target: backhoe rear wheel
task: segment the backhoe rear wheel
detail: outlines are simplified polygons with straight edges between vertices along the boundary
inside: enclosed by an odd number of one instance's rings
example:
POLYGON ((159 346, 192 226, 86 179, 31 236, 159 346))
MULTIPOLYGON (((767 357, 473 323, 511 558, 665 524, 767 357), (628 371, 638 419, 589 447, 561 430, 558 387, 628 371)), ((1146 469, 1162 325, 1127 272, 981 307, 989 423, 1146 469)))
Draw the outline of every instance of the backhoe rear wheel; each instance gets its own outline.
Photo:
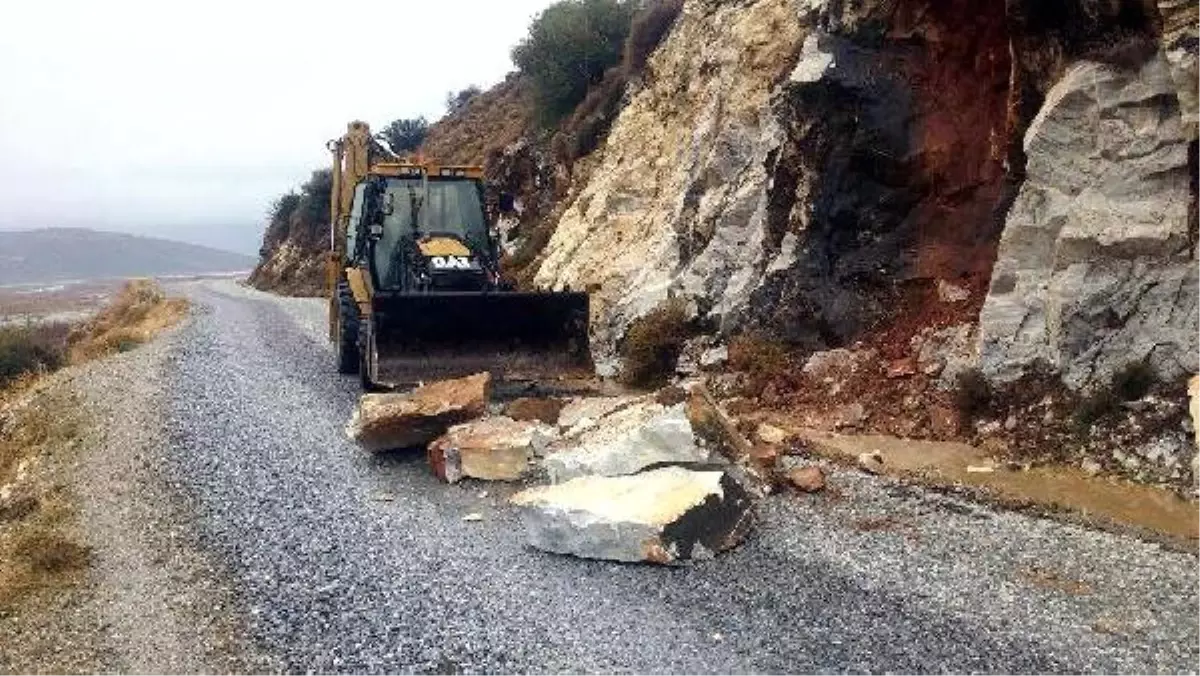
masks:
POLYGON ((345 281, 339 281, 337 287, 338 308, 337 323, 337 367, 340 374, 355 374, 359 372, 360 365, 359 336, 360 320, 358 307, 354 300, 348 285, 345 281))

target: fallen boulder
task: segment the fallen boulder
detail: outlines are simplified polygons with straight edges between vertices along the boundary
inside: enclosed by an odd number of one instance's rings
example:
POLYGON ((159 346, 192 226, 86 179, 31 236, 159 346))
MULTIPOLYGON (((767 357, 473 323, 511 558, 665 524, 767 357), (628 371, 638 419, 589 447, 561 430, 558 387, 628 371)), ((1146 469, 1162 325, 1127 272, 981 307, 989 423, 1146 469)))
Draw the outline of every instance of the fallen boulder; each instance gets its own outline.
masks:
POLYGON ((586 558, 666 564, 709 557, 738 545, 745 537, 752 523, 752 502, 748 494, 723 471, 693 471, 679 467, 667 467, 630 476, 618 477, 589 476, 577 478, 562 484, 531 488, 514 495, 510 501, 518 507, 530 545, 541 550, 586 558))
POLYGON ((428 446, 428 458, 435 475, 449 483, 454 483, 465 477, 487 480, 517 481, 529 468, 529 464, 534 454, 534 445, 538 434, 549 434, 553 431, 537 422, 516 420, 501 416, 492 416, 454 426, 428 446))
POLYGON ((404 393, 373 393, 363 395, 345 430, 346 435, 368 451, 375 452, 393 449, 424 446, 447 431, 450 426, 468 421, 485 413, 490 387, 490 374, 482 373, 459 379, 434 382, 404 393))
POLYGON ((710 454, 697 444, 682 403, 668 408, 651 400, 622 409, 603 418, 604 423, 589 428, 546 455, 543 464, 552 483, 560 483, 577 477, 590 475, 617 476, 633 474, 657 464, 707 462, 710 454))

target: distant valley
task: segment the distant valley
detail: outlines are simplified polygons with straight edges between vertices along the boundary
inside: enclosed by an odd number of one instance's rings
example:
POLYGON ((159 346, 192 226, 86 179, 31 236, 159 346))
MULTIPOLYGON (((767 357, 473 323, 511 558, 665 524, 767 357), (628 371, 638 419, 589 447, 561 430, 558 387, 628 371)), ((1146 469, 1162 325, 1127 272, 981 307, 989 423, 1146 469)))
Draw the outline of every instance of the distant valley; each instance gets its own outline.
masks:
POLYGON ((256 262, 254 257, 207 247, 156 238, 78 228, 49 228, 24 231, 0 231, 0 285, 48 283, 71 280, 88 280, 144 276, 185 275, 245 271, 250 270, 256 262))

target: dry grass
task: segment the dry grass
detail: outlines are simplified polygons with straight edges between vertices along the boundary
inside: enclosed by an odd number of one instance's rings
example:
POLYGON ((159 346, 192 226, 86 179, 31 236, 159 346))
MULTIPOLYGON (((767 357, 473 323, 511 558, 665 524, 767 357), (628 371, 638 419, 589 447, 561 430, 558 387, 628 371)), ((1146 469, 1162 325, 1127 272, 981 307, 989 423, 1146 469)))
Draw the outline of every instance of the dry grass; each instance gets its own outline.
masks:
MULTIPOLYGON (((57 476, 82 427, 83 408, 65 388, 40 384, 40 370, 28 370, 8 381, 0 392, 0 516, 0 609, 13 606, 23 599, 44 590, 50 593, 78 581, 90 562, 91 550, 74 540, 75 511, 62 480, 57 476)), ((71 330, 64 340, 70 362, 77 363, 134 348, 186 316, 188 306, 186 300, 167 298, 159 286, 148 279, 129 281, 112 302, 89 321, 71 330)))
POLYGON ((73 331, 68 338, 70 362, 78 363, 118 352, 128 351, 149 340, 159 332, 175 324, 187 314, 188 302, 183 299, 167 297, 159 285, 148 279, 130 280, 113 301, 96 316, 73 331))
POLYGON ((747 374, 746 389, 747 393, 758 397, 773 380, 789 374, 791 350, 786 344, 763 333, 752 331, 734 337, 729 344, 729 366, 731 370, 747 374))
POLYGON ((627 332, 620 349, 622 361, 621 378, 624 383, 636 387, 657 387, 665 384, 673 373, 684 343, 690 335, 690 320, 684 303, 678 299, 671 299, 664 302, 646 315, 634 321, 627 332))
POLYGON ((8 607, 31 593, 75 582, 78 573, 87 567, 90 553, 86 547, 77 543, 70 534, 75 518, 74 510, 60 482, 46 468, 69 452, 80 429, 82 412, 75 399, 53 388, 39 389, 31 387, 20 396, 6 401, 0 408, 3 433, 0 438, 0 511, 4 516, 0 520, 0 608, 8 607))

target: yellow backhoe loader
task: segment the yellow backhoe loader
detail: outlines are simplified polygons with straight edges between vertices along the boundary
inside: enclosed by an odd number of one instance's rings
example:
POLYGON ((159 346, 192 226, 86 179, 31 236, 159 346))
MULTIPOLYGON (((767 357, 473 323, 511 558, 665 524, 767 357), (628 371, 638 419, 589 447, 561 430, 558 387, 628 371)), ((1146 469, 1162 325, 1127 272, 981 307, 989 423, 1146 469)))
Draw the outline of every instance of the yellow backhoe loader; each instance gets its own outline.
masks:
POLYGON ((418 159, 383 158, 366 122, 354 121, 345 135, 326 144, 332 154, 331 245, 328 269, 330 337, 337 347, 337 370, 343 374, 358 373, 366 390, 402 387, 422 381, 489 371, 500 381, 543 381, 591 371, 588 343, 588 295, 581 293, 531 293, 514 291, 501 282, 494 222, 497 213, 512 210, 512 198, 501 194, 496 209, 487 209, 481 166, 446 166, 418 159))

